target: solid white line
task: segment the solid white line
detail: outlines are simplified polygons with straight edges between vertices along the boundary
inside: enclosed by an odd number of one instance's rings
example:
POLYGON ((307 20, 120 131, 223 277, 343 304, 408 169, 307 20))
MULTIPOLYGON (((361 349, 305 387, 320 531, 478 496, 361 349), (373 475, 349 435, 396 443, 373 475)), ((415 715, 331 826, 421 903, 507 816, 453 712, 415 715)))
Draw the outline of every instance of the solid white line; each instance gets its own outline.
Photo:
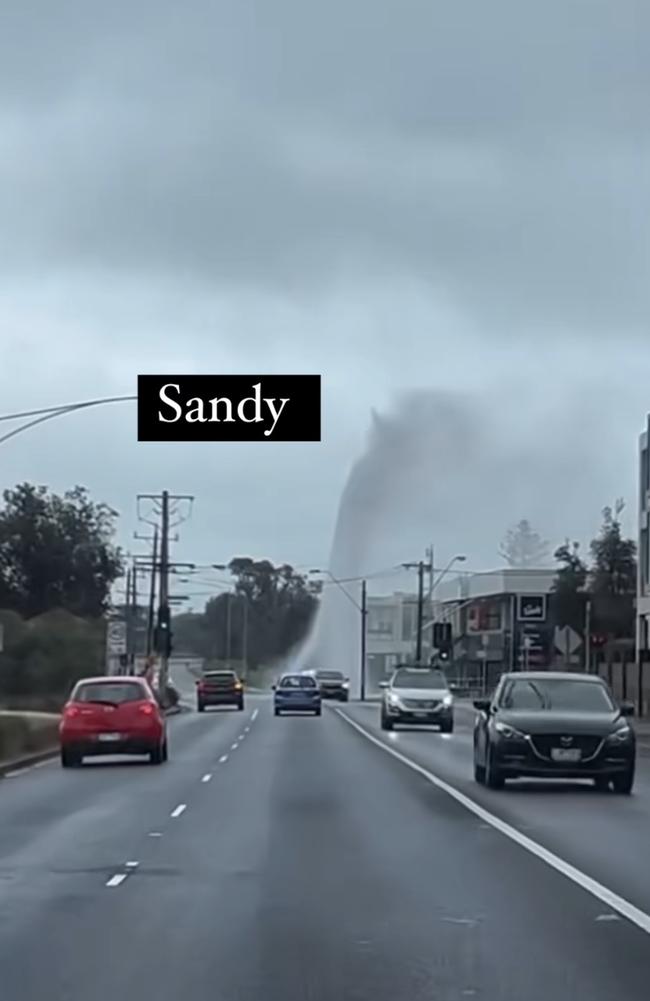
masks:
POLYGON ((21 768, 5 773, 5 778, 11 778, 19 776, 26 773, 26 772, 30 771, 32 766, 28 766, 30 767, 25 767, 21 768))
POLYGON ((211 773, 208 773, 204 774, 201 781, 204 783, 206 783, 210 781, 212 777, 211 773))
POLYGON ((118 886, 127 879, 127 874, 123 873, 121 874, 117 874, 113 876, 104 884, 108 887, 116 887, 118 886))
POLYGON ((228 759, 228 754, 223 754, 219 759, 219 763, 225 763, 228 759))
POLYGON ((259 710, 257 707, 253 712, 251 716, 251 720, 254 721, 257 717, 259 710))
POLYGON ((530 853, 535 856, 617 912, 648 934, 650 934, 650 915, 578 869, 484 808, 472 799, 422 766, 416 763, 372 734, 337 707, 336 712, 349 724, 367 739, 386 752, 425 778, 432 784, 447 794, 472 813, 530 853))
POLYGON ((178 818, 186 809, 186 804, 181 804, 169 815, 173 818, 178 818))

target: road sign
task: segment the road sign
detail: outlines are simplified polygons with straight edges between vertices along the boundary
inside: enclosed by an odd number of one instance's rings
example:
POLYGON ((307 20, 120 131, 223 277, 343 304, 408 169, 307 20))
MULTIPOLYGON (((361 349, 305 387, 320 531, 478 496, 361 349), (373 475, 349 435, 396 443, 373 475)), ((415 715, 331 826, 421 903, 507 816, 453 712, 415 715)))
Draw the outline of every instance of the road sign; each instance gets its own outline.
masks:
POLYGON ((561 653, 570 656, 576 652, 582 645, 582 640, 578 633, 569 626, 565 626, 562 628, 556 627, 554 635, 554 643, 557 650, 561 653))
POLYGON ((126 622, 120 619, 113 619, 108 621, 107 628, 106 641, 107 651, 110 655, 117 656, 127 653, 127 631, 126 622))
POLYGON ((541 622, 546 620, 546 608, 547 598, 546 594, 539 594, 537 595, 518 595, 517 616, 519 622, 541 622))

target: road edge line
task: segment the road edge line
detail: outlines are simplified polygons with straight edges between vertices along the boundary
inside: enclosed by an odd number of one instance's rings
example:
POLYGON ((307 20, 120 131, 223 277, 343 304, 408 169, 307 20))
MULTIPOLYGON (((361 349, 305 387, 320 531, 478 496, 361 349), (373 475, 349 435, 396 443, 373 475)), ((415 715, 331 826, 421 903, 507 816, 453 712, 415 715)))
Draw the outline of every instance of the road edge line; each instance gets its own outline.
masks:
POLYGON ((381 740, 337 707, 335 711, 339 716, 368 740, 423 777, 437 788, 444 792, 473 814, 531 854, 539 859, 600 901, 610 907, 650 936, 650 915, 546 848, 491 812, 450 784, 381 740))

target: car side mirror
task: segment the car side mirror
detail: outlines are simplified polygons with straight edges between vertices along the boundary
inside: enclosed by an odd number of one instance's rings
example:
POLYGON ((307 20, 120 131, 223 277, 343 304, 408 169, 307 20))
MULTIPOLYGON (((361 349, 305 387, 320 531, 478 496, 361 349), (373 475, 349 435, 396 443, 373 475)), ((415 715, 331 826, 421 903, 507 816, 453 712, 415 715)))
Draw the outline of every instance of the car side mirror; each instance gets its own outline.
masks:
POLYGON ((277 690, 277 685, 275 684, 274 683, 271 687, 272 690, 275 691, 277 690))
POLYGON ((389 687, 389 683, 386 681, 383 681, 379 682, 379 688, 382 689, 386 689, 389 687))
POLYGON ((621 716, 630 717, 635 716, 635 706, 631 703, 625 702, 620 704, 620 710, 621 716))
POLYGON ((488 713, 490 712, 491 704, 491 700, 486 698, 482 698, 473 700, 473 704, 476 709, 481 712, 488 713))

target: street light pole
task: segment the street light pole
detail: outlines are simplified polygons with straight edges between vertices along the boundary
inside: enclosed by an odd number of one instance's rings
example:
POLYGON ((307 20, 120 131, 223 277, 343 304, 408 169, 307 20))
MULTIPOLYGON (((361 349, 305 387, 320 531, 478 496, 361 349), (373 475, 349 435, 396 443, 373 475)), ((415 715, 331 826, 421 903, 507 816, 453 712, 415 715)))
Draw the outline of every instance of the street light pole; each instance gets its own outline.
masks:
POLYGON ((324 574, 328 576, 335 585, 344 593, 347 598, 360 613, 361 617, 361 645, 360 668, 360 699, 365 701, 366 679, 366 638, 367 630, 366 626, 367 616, 367 583, 366 579, 362 579, 361 584, 361 605, 357 602, 343 585, 341 581, 334 576, 329 569, 320 569, 317 568, 309 570, 309 574, 324 574))
POLYGON ((367 617, 367 583, 365 579, 362 581, 361 598, 361 664, 360 695, 361 701, 365 701, 366 693, 366 663, 367 659, 366 655, 367 617))

